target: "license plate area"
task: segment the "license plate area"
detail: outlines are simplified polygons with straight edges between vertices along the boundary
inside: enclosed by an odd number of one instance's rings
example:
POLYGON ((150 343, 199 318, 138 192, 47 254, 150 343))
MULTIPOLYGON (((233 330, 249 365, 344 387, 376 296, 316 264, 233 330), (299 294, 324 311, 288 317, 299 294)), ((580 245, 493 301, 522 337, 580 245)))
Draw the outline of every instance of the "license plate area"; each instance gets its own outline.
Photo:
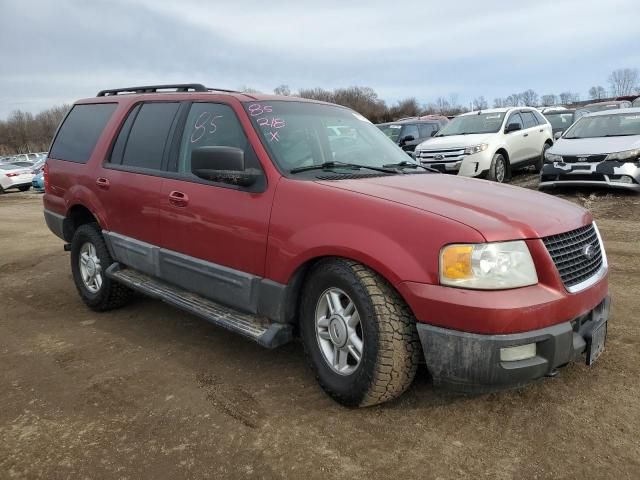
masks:
POLYGON ((607 333, 607 322, 606 320, 592 330, 590 334, 586 336, 587 344, 587 356, 586 361, 587 365, 592 365, 600 356, 604 351, 607 333))

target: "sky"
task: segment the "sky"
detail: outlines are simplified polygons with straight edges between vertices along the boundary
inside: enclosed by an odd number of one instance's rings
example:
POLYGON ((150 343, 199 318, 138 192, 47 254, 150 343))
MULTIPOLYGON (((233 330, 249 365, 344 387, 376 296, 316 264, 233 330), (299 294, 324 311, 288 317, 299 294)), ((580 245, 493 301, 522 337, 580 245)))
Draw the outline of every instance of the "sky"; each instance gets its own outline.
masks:
POLYGON ((201 0, 0 0, 0 120, 16 109, 34 112, 94 95, 101 89, 165 83, 202 83, 210 87, 237 89, 247 86, 267 93, 282 83, 293 89, 319 87, 330 89, 355 85, 372 87, 389 104, 406 97, 416 97, 420 103, 428 103, 440 96, 456 95, 459 101, 466 104, 481 94, 489 101, 531 88, 541 95, 571 90, 586 98, 591 85, 607 85, 608 74, 616 68, 640 68, 640 0, 561 0, 509 1, 487 0, 417 1, 255 0, 213 1, 201 0))

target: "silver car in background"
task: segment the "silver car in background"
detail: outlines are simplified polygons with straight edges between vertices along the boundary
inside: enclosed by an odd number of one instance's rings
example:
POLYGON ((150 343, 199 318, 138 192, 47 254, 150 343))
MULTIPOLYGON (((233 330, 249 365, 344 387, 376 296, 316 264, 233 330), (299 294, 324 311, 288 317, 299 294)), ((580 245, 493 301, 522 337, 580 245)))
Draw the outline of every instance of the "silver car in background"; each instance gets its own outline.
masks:
POLYGON ((640 108, 626 108, 621 110, 610 110, 587 114, 571 126, 553 146, 545 154, 545 163, 541 172, 539 189, 564 185, 603 186, 633 190, 640 192, 640 108))

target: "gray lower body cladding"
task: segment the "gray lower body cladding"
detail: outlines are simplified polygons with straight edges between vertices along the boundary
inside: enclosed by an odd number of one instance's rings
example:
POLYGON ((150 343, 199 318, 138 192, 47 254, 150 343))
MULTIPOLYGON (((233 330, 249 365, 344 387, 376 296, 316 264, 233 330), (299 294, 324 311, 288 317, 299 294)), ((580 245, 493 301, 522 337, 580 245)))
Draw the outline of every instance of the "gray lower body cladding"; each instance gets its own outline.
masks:
POLYGON ((587 339, 592 331, 608 319, 610 300, 608 296, 600 305, 577 319, 530 332, 502 335, 482 335, 446 329, 425 324, 417 323, 417 329, 422 345, 427 367, 434 380, 434 384, 446 387, 452 390, 473 393, 479 393, 517 387, 553 373, 556 369, 582 357, 587 347, 587 339), (530 344, 536 343, 536 356, 524 360, 502 361, 500 357, 501 348, 530 344))

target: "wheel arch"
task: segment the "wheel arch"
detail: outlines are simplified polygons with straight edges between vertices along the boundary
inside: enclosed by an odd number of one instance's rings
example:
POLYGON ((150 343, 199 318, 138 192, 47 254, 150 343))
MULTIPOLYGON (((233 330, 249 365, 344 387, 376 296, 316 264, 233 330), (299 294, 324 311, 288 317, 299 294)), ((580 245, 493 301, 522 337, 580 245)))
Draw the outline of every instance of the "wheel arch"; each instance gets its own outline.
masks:
POLYGON ((98 223, 100 226, 100 222, 98 218, 89 208, 82 204, 75 204, 68 209, 63 224, 63 233, 65 241, 71 242, 76 230, 82 225, 90 223, 98 223))

